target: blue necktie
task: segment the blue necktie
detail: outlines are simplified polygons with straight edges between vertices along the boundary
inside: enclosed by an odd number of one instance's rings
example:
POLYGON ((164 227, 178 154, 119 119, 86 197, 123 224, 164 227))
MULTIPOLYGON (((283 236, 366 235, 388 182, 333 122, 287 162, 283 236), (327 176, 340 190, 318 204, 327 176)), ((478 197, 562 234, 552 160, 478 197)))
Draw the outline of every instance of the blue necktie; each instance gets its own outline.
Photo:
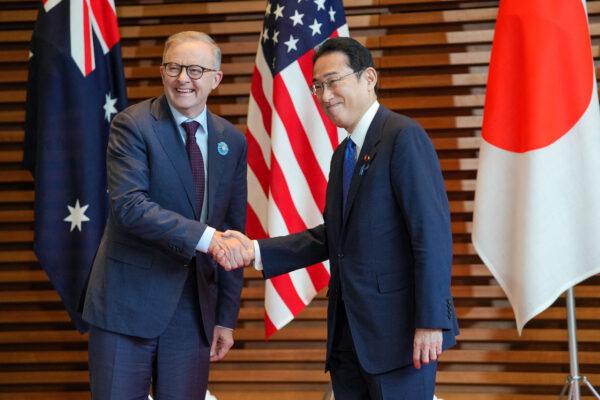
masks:
POLYGON ((343 210, 345 210, 348 193, 354 170, 356 162, 356 146, 352 139, 348 137, 345 153, 343 167, 343 210))

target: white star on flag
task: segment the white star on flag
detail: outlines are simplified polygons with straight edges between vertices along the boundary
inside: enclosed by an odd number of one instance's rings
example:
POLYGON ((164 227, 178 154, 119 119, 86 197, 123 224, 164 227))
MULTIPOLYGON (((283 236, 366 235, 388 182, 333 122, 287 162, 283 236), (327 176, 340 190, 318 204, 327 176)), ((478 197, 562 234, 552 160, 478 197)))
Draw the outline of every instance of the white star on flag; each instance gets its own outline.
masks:
POLYGON ((290 39, 283 43, 288 47, 287 51, 288 53, 292 50, 297 50, 297 49, 296 45, 299 40, 294 38, 293 35, 290 35, 290 39))
POLYGON ((325 10, 325 5, 324 7, 325 0, 315 0, 314 2, 317 6, 317 11, 322 9, 325 10))
POLYGON ((268 28, 265 28, 263 34, 262 33, 263 42, 266 42, 269 38, 268 32, 268 28))
POLYGON ((304 14, 299 14, 297 9, 295 12, 293 16, 289 17, 293 22, 293 26, 295 26, 298 24, 303 25, 302 16, 303 18, 304 14))
POLYGON ((278 39, 279 31, 275 31, 272 38, 273 42, 277 44, 278 43, 278 39))
POLYGON ((331 22, 335 22, 335 18, 336 10, 335 12, 331 6, 330 9, 328 13, 330 17, 330 20, 331 22))
POLYGON ((314 23, 308 27, 312 30, 312 36, 316 35, 317 34, 321 34, 321 28, 322 24, 320 23, 315 19, 314 18, 314 23))
POLYGON ((78 198, 76 201, 75 207, 71 207, 70 205, 67 205, 70 214, 66 217, 63 221, 71 223, 70 231, 72 232, 76 226, 81 233, 82 229, 82 223, 90 220, 85 214, 85 213, 89 206, 89 204, 81 207, 78 198))
POLYGON ((105 97, 105 103, 103 107, 105 111, 105 118, 109 123, 111 120, 111 115, 117 113, 117 109, 115 107, 117 100, 116 98, 112 98, 110 94, 111 93, 107 93, 105 97))
POLYGON ((282 19, 283 15, 283 10, 285 7, 278 4, 275 11, 274 10, 275 20, 276 20, 281 17, 282 19))
POLYGON ((265 14, 266 16, 270 15, 272 6, 270 2, 268 2, 266 7, 265 14))

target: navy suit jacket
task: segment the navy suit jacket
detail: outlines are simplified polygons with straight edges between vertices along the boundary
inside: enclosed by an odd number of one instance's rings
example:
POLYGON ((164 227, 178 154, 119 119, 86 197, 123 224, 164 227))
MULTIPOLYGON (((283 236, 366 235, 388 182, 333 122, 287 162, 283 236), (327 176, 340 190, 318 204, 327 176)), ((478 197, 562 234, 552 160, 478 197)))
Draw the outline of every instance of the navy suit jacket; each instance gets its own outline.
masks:
POLYGON ((176 308, 185 283, 192 258, 196 257, 198 292, 204 330, 210 346, 215 324, 233 328, 237 320, 243 277, 242 271, 225 272, 206 254, 196 252, 195 248, 207 225, 218 230, 234 229, 243 230, 245 226, 247 193, 246 177, 247 165, 247 145, 243 134, 230 123, 214 114, 208 113, 207 182, 208 209, 207 224, 198 221, 200 210, 195 208, 193 179, 185 147, 166 101, 165 95, 133 105, 117 115, 112 122, 107 154, 108 191, 110 210, 108 221, 92 269, 84 303, 83 317, 89 323, 106 330, 146 338, 156 337, 165 330, 176 308), (218 143, 226 143, 229 151, 222 156, 217 150, 218 143))
POLYGON ((382 373, 411 364, 415 328, 437 328, 443 330, 443 348, 454 345, 458 329, 450 287, 452 256, 452 243, 449 208, 444 182, 435 150, 425 131, 415 121, 380 106, 368 130, 351 182, 345 213, 342 209, 342 172, 346 140, 339 145, 332 157, 324 216, 324 224, 297 234, 259 241, 265 277, 270 278, 329 258, 331 270, 329 289, 327 357, 326 369, 331 368, 330 359, 339 306, 344 303, 348 322, 359 361, 364 370, 372 374, 382 373))

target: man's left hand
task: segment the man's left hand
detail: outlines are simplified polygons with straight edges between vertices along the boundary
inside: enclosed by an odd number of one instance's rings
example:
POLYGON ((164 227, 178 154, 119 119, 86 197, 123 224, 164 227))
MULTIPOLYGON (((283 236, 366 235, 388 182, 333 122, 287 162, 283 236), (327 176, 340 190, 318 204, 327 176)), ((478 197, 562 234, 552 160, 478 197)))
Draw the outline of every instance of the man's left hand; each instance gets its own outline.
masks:
POLYGON ((228 352, 234 343, 233 334, 233 330, 231 329, 219 326, 215 326, 214 330, 213 339, 210 351, 210 361, 212 362, 221 360, 228 352))
POLYGON ((430 361, 436 361, 438 357, 442 352, 442 347, 443 337, 441 329, 416 329, 413 344, 413 361, 415 369, 420 369, 421 363, 427 365, 430 361))

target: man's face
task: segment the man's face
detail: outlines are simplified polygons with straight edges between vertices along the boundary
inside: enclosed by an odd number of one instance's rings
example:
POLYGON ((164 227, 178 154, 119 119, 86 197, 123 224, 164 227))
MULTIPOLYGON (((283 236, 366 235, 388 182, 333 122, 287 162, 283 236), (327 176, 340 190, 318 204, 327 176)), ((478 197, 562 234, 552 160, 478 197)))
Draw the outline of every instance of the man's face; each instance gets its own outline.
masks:
POLYGON ((359 71, 353 71, 349 64, 348 57, 342 52, 333 52, 320 57, 316 62, 313 68, 313 82, 323 85, 323 90, 316 92, 317 100, 326 114, 336 126, 341 127, 351 132, 375 99, 374 88, 377 77, 374 68, 367 68, 359 74, 359 71), (343 79, 335 81, 338 77, 343 79))
MULTIPOLYGON (((189 117, 195 117, 201 113, 205 107, 208 95, 218 86, 222 78, 222 71, 205 71, 201 78, 194 80, 189 77, 186 68, 182 69, 178 77, 167 76, 164 66, 160 66, 160 70, 164 88, 164 92, 168 99, 170 104, 182 114, 189 117)), ((182 65, 196 65, 211 69, 215 69, 215 63, 213 53, 213 48, 207 43, 196 41, 191 41, 173 44, 168 50, 164 57, 163 63, 176 63, 182 65)))

